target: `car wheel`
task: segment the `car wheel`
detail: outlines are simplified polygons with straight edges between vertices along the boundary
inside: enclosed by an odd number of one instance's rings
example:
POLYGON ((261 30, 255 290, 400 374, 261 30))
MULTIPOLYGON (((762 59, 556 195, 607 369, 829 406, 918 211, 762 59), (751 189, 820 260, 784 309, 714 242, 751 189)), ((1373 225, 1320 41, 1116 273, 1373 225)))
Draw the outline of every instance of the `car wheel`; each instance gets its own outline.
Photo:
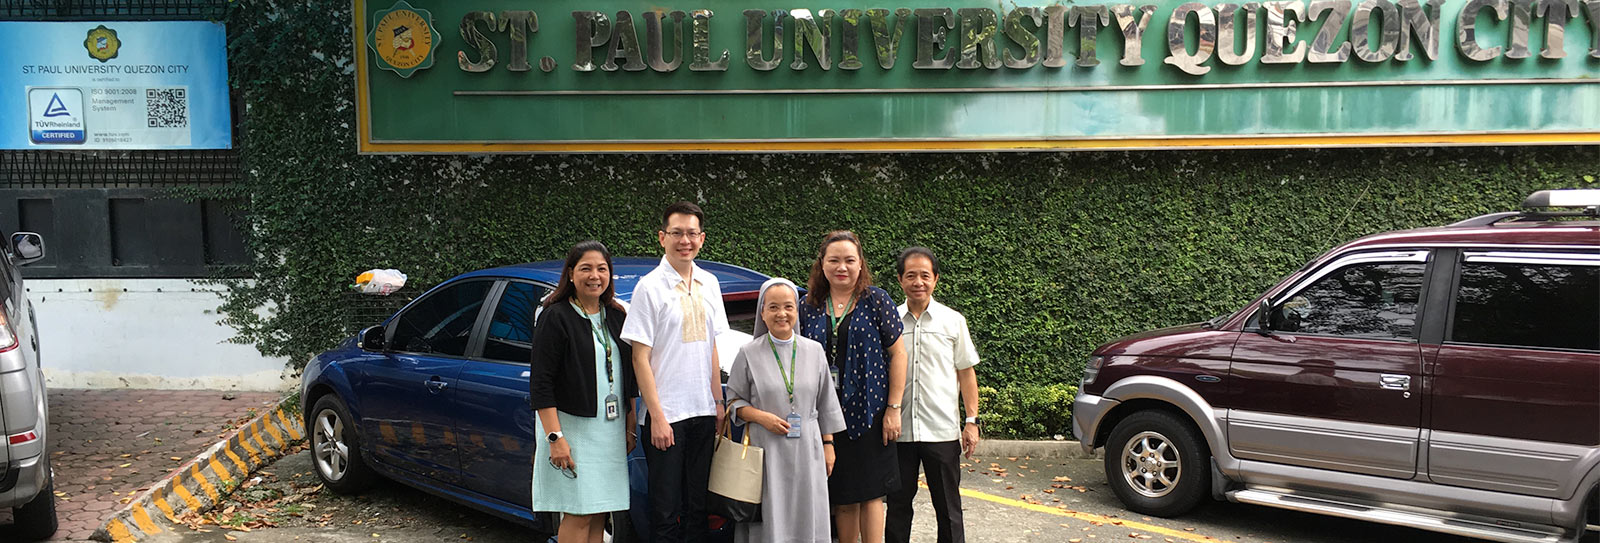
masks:
POLYGON ((1121 501, 1131 510, 1144 514, 1163 517, 1180 515, 1192 509, 1204 499, 1210 483, 1209 450, 1198 430, 1186 420, 1165 411, 1140 411, 1120 421, 1110 434, 1105 455, 1105 469, 1108 482, 1121 501))
POLYGON ((24 541, 41 541, 50 537, 57 531, 58 521, 56 510, 56 499, 53 489, 53 475, 46 458, 44 468, 47 472, 46 482, 39 494, 29 502, 13 509, 14 533, 24 541))
POLYGON ((361 453, 361 440, 358 429, 346 406, 336 395, 328 394, 319 398, 313 407, 310 432, 312 436, 311 450, 316 473, 327 488, 341 494, 352 494, 360 492, 372 484, 376 474, 366 463, 361 453))
POLYGON ((611 543, 633 543, 638 540, 632 525, 629 511, 619 511, 608 514, 607 535, 607 540, 611 543))

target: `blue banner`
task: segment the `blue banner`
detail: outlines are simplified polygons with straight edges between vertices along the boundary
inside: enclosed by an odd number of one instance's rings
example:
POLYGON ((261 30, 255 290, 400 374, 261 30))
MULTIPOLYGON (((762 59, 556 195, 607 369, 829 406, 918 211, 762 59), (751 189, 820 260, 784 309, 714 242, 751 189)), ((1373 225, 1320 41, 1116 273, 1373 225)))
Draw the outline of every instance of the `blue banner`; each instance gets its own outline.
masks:
POLYGON ((224 24, 204 21, 167 22, 0 22, 0 71, 7 75, 0 82, 0 149, 227 149, 232 145, 224 24))

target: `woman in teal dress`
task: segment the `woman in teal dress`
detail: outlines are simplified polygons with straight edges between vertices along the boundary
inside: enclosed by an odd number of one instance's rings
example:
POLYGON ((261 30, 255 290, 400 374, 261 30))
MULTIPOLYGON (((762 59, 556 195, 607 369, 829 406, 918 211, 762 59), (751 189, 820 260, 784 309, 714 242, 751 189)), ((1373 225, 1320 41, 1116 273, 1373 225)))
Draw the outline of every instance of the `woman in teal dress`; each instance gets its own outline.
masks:
POLYGON ((537 446, 533 458, 532 511, 563 513, 557 536, 561 543, 577 542, 600 543, 603 539, 605 513, 628 510, 630 504, 626 455, 633 445, 634 412, 626 408, 635 395, 629 344, 619 339, 625 310, 614 299, 609 251, 598 241, 584 241, 568 252, 557 289, 546 299, 534 329, 530 365, 530 400, 539 417, 536 423, 537 446))

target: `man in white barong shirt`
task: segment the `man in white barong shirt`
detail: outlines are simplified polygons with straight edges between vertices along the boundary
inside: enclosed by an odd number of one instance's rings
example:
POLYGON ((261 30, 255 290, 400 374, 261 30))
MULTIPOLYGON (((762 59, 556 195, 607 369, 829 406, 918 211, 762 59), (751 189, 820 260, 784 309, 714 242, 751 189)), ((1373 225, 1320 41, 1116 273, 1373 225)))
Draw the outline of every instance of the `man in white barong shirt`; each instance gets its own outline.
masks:
POLYGON ((708 534, 706 505, 716 427, 724 414, 719 363, 715 346, 715 337, 729 327, 717 278, 693 263, 704 243, 704 212, 694 203, 678 202, 666 208, 658 238, 665 254, 660 265, 637 282, 620 338, 632 343, 634 368, 644 412, 637 416, 646 426, 640 443, 645 447, 652 540, 659 543, 704 542, 708 534))

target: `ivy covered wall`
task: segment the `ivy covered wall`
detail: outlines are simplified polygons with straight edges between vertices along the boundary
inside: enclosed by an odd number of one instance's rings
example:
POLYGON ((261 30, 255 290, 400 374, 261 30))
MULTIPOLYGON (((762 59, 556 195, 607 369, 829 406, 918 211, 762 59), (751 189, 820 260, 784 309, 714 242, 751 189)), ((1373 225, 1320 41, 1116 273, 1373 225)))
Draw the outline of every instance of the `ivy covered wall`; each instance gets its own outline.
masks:
MULTIPOLYGON (((246 198, 256 283, 233 290, 222 306, 226 321, 266 354, 291 356, 297 365, 347 335, 356 312, 347 284, 363 269, 394 267, 411 275, 411 294, 466 270, 559 257, 576 240, 599 238, 620 255, 659 255, 653 232, 662 206, 678 199, 696 200, 709 212, 704 257, 802 281, 823 232, 843 228, 860 233, 879 283, 900 299, 893 275, 893 254, 906 245, 928 245, 942 256, 946 268, 936 296, 968 315, 982 358, 980 380, 987 385, 1071 383, 1093 346, 1134 331, 1209 318, 1239 308, 1276 279, 1342 241, 1374 232, 1447 223, 1483 213, 1513 209, 1528 192, 1543 188, 1599 186, 1600 151, 1593 147, 999 154, 453 156, 356 156, 349 2, 237 2, 230 17, 230 77, 241 117, 236 138, 248 176, 222 196, 246 198)), ((538 119, 537 107, 504 113, 538 119)))

